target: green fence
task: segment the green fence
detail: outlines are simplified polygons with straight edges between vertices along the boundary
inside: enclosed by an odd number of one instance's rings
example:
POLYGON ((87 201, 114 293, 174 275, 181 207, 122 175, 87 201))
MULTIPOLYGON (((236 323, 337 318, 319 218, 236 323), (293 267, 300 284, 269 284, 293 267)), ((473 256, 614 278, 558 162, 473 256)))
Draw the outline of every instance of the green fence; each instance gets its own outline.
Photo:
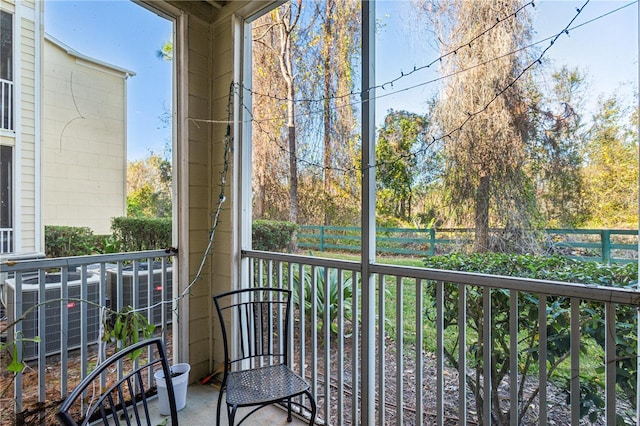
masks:
MULTIPOLYGON (((576 259, 611 263, 636 262, 638 257, 638 230, 588 229, 547 229, 542 236, 542 245, 548 253, 560 255, 576 259)), ((378 228, 376 231, 377 253, 382 254, 418 256, 430 256, 447 253, 470 247, 474 239, 474 230, 461 228, 441 229, 378 228)), ((360 227, 310 226, 301 226, 298 236, 298 246, 305 249, 321 251, 344 251, 359 252, 361 241, 360 227)), ((502 230, 491 230, 496 233, 502 230)))

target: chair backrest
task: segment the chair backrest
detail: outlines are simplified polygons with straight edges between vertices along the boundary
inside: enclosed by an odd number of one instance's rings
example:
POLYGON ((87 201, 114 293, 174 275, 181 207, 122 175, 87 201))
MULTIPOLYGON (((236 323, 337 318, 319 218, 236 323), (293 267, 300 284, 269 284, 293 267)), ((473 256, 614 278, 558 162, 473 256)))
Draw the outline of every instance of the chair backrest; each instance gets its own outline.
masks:
POLYGON ((253 288, 233 291, 214 296, 214 301, 220 322, 224 345, 226 371, 230 371, 277 364, 287 364, 288 359, 291 306, 291 291, 286 289, 270 288, 253 288))
MULTIPOLYGON (((170 371, 162 339, 158 337, 142 341, 122 349, 97 366, 71 393, 62 404, 57 414, 58 421, 63 425, 85 425, 101 420, 101 424, 120 424, 149 425, 152 417, 157 415, 149 410, 148 399, 156 393, 153 384, 154 372, 162 369, 165 377, 171 377, 170 371)), ((166 379, 167 395, 169 401, 171 424, 178 425, 178 419, 172 381, 166 379)))

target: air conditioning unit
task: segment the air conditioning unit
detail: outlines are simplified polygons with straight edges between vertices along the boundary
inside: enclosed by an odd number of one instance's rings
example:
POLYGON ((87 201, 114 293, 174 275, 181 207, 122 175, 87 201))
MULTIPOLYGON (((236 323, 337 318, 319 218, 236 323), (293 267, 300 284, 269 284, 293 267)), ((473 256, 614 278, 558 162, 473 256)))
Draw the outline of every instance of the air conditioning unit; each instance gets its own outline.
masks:
MULTIPOLYGON (((61 338, 67 337, 67 349, 78 349, 81 344, 81 310, 82 302, 76 301, 55 301, 61 298, 61 277, 59 273, 45 274, 45 301, 50 302, 45 304, 45 335, 43 339, 47 356, 59 354, 61 350, 61 338), (67 310, 68 314, 67 330, 62 330, 61 323, 61 307, 67 310)), ((99 276, 89 275, 87 279, 87 300, 93 303, 87 303, 87 344, 97 343, 100 338, 99 334, 100 322, 100 283, 99 276)), ((22 279, 22 313, 39 304, 39 276, 22 279)), ((15 278, 6 279, 2 294, 7 312, 7 316, 10 322, 15 321, 15 278)), ((32 339, 39 335, 38 322, 38 308, 34 308, 22 322, 22 334, 25 339, 32 339)), ((79 272, 68 272, 68 299, 81 299, 81 287, 82 283, 79 272)), ((23 349, 23 359, 30 360, 38 357, 38 345, 43 344, 25 340, 22 345, 23 349)), ((8 333, 8 341, 13 340, 13 333, 8 333)))
MULTIPOLYGON (((151 272, 149 271, 148 262, 140 262, 138 265, 137 280, 137 287, 136 289, 135 275, 133 269, 133 265, 127 265, 123 267, 122 276, 122 307, 131 306, 137 309, 145 308, 160 303, 162 299, 162 266, 161 262, 153 262, 151 272), (151 281, 152 302, 149 304, 149 281, 151 281), (136 306, 134 306, 134 294, 137 294, 136 306)), ((119 305, 118 284, 118 273, 117 268, 113 265, 108 265, 107 270, 107 294, 110 299, 112 309, 116 310, 119 305)), ((165 316, 167 323, 171 322, 172 314, 172 303, 166 303, 166 304, 155 306, 151 309, 151 317, 148 319, 151 324, 158 326, 162 326, 162 305, 165 309, 165 316)), ((170 301, 172 298, 172 267, 167 265, 166 272, 166 278, 165 301, 170 301)))

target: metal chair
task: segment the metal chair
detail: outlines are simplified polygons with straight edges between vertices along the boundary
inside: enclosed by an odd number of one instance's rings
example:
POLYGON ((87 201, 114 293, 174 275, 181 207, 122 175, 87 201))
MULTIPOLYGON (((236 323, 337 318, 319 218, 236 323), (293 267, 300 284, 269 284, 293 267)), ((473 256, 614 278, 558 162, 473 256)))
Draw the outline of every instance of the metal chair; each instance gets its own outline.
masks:
POLYGON ((220 416, 223 393, 226 394, 227 413, 229 425, 233 425, 239 407, 255 407, 240 420, 239 424, 256 411, 268 405, 279 403, 287 406, 287 421, 292 421, 292 405, 307 409, 311 412, 309 426, 314 424, 316 413, 316 403, 311 393, 309 384, 289 367, 288 360, 289 345, 293 335, 290 328, 291 316, 291 291, 285 289, 265 288, 235 290, 213 297, 220 322, 224 345, 225 365, 222 382, 217 404, 217 424, 220 424, 220 416), (309 399, 310 408, 303 405, 303 394, 309 399))
MULTIPOLYGON (((158 337, 133 344, 117 352, 95 368, 71 393, 62 404, 56 416, 61 425, 72 426, 93 424, 116 425, 122 424, 131 425, 151 425, 151 414, 147 400, 155 394, 155 389, 152 385, 154 368, 160 367, 164 372, 164 377, 171 377, 162 339, 158 337), (122 376, 113 381, 105 377, 106 385, 101 386, 103 372, 115 373, 116 367, 122 361, 122 376)), ((167 393, 169 402, 171 425, 178 426, 178 419, 172 381, 166 380, 167 393)))

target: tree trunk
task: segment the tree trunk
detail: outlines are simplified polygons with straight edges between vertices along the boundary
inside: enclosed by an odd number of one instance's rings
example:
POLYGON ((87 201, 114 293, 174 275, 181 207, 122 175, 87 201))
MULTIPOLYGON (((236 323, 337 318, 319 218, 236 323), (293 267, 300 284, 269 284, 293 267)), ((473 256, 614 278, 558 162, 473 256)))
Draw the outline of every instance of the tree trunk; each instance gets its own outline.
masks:
MULTIPOLYGON (((299 17, 301 5, 301 0, 298 0, 297 5, 296 17, 291 17, 292 11, 290 4, 288 11, 281 16, 280 49, 279 62, 286 89, 287 97, 287 133, 289 156, 289 194, 290 198, 289 221, 293 223, 298 223, 298 179, 297 158, 296 135, 295 123, 294 80, 292 57, 291 35, 299 17)), ((295 251, 295 238, 293 238, 291 249, 295 251)))
MULTIPOLYGON (((332 178, 331 167, 332 152, 331 141, 331 113, 330 109, 331 87, 331 73, 330 75, 331 63, 332 35, 332 18, 333 0, 327 0, 325 3, 325 15, 323 28, 324 46, 323 44, 324 86, 323 118, 324 138, 324 152, 323 185, 325 200, 331 199, 331 182, 332 178)), ((329 207, 329 203, 325 201, 324 226, 330 226, 329 207)))
POLYGON ((489 247, 489 208, 490 186, 490 175, 485 174, 480 177, 480 181, 477 190, 475 201, 475 235, 474 248, 475 252, 482 253, 488 251, 489 247))

